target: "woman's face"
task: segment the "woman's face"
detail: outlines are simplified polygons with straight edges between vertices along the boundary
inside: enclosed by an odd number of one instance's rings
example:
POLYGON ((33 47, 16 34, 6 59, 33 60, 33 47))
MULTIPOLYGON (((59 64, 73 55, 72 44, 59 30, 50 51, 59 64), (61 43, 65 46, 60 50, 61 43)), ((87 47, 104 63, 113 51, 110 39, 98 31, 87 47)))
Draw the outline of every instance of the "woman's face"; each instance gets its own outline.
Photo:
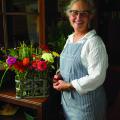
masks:
POLYGON ((68 13, 69 16, 69 20, 71 24, 75 31, 79 31, 77 32, 84 30, 88 30, 88 25, 92 17, 91 13, 90 13, 88 4, 84 3, 86 2, 79 1, 79 2, 74 3, 69 11, 69 15, 68 13))

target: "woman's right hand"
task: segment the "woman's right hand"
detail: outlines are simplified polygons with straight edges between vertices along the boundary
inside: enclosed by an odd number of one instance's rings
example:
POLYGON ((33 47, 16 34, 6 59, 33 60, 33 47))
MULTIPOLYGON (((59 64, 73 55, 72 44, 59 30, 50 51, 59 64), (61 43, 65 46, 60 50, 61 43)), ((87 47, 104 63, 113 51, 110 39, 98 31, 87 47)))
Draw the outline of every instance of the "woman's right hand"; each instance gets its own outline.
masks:
POLYGON ((59 74, 55 74, 53 78, 53 81, 54 83, 57 82, 57 81, 62 79, 62 76, 59 74))

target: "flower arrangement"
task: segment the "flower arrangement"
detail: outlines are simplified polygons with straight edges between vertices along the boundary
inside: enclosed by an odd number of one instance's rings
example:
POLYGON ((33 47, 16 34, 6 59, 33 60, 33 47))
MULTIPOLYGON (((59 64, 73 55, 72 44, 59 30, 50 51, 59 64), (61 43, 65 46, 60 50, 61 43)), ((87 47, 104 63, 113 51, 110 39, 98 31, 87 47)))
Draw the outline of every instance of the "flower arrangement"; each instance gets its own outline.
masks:
POLYGON ((48 76, 50 70, 55 69, 54 65, 54 61, 55 57, 59 57, 59 54, 57 52, 51 51, 45 46, 41 46, 40 48, 34 48, 32 44, 28 46, 24 42, 22 43, 21 43, 19 47, 15 48, 8 49, 7 52, 5 50, 4 52, 6 56, 6 59, 4 60, 0 60, 0 62, 3 66, 4 64, 5 71, 1 79, 0 87, 2 84, 2 82, 4 77, 6 73, 9 69, 15 72, 16 75, 15 78, 16 79, 20 81, 25 81, 26 79, 30 79, 34 80, 39 79, 48 79, 49 75, 48 76))

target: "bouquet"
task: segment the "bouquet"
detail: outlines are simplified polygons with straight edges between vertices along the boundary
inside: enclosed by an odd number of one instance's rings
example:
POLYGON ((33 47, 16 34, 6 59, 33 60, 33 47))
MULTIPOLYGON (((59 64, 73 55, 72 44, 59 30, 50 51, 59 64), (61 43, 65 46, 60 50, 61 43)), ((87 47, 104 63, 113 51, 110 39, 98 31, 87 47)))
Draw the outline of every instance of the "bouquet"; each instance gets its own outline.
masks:
POLYGON ((0 85, 1 87, 3 79, 6 73, 9 69, 12 71, 14 71, 16 75, 15 74, 15 79, 21 81, 26 81, 26 79, 34 80, 39 79, 47 79, 51 76, 49 76, 49 72, 53 69, 55 69, 54 65, 55 59, 55 58, 60 56, 59 55, 57 52, 51 51, 45 46, 44 47, 42 46, 39 48, 34 48, 32 44, 30 45, 26 45, 23 41, 17 48, 13 48, 3 51, 5 55, 5 59, 0 60, 0 64, 4 66, 5 71, 2 77, 0 83, 1 81, 0 85))

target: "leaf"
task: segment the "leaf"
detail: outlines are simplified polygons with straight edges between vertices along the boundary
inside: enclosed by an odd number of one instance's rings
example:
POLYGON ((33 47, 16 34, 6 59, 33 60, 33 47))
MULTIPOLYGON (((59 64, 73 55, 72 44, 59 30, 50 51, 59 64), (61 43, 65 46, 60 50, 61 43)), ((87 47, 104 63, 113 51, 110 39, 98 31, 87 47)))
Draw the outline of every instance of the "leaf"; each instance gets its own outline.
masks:
POLYGON ((27 120, 34 120, 34 117, 25 112, 24 112, 26 119, 27 120))
POLYGON ((51 67, 52 69, 56 69, 55 68, 52 64, 51 67))

